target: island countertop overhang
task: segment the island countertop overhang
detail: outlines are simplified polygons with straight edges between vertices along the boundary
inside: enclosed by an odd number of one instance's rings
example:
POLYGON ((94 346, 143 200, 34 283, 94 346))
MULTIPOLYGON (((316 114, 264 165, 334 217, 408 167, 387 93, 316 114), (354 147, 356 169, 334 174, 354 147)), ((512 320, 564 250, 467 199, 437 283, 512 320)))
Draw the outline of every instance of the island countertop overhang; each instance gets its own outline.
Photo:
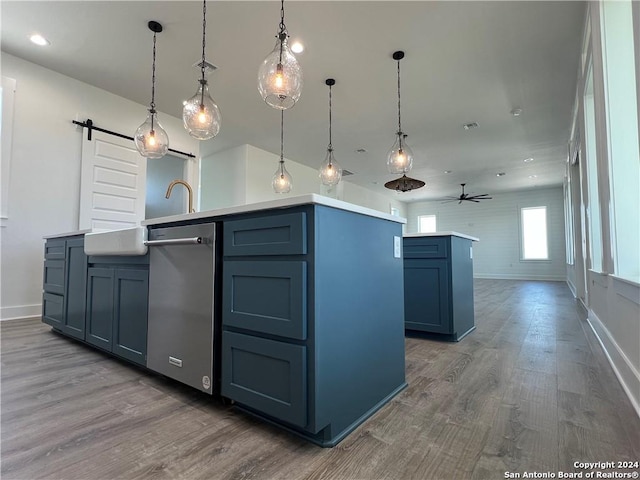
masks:
POLYGON ((153 226, 163 224, 169 224, 207 218, 221 217, 238 214, 291 207, 303 205, 321 205, 382 219, 402 224, 406 224, 406 219, 369 208, 360 206, 343 201, 316 194, 306 194, 291 197, 249 204, 233 206, 187 214, 182 214, 150 219, 141 222, 141 226, 153 226))
POLYGON ((479 238, 475 237, 465 234, 453 231, 445 231, 441 232, 419 233, 404 234, 403 237, 405 238, 428 237, 454 236, 467 239, 474 241, 480 241, 479 238))

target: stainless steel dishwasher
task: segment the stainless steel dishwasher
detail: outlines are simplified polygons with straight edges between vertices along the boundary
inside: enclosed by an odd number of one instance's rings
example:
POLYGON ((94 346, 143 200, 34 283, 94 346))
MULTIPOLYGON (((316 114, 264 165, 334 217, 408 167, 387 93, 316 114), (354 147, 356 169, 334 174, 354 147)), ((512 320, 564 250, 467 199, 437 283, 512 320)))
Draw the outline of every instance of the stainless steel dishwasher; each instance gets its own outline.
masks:
POLYGON ((151 229, 147 243, 150 253, 148 338, 147 351, 147 367, 166 376, 210 394, 214 392, 214 317, 215 223, 151 229))

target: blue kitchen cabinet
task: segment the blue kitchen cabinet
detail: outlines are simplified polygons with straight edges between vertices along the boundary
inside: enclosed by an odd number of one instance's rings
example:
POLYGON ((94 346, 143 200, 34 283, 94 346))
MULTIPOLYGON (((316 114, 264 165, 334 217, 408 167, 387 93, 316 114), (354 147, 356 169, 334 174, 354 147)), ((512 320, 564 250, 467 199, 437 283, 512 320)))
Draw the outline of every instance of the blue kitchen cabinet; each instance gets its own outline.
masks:
POLYGON ((86 305, 86 322, 87 326, 86 341, 95 346, 138 364, 146 365, 146 350, 148 311, 149 273, 147 256, 139 257, 89 257, 90 266, 88 270, 86 305))
POLYGON ((474 238, 453 233, 440 235, 407 236, 403 239, 405 314, 405 328, 409 334, 437 334, 441 339, 458 341, 475 329, 474 315, 472 242, 474 238))
POLYGON ((321 205, 309 205, 235 216, 223 222, 221 395, 234 400, 240 408, 323 446, 333 446, 405 387, 402 259, 394 257, 394 237, 401 237, 401 225, 395 222, 321 205))
POLYGON ((45 255, 43 279, 43 322, 72 337, 84 340, 85 334, 85 290, 87 270, 87 258, 84 252, 84 239, 81 235, 72 237, 48 239, 45 243, 45 255))

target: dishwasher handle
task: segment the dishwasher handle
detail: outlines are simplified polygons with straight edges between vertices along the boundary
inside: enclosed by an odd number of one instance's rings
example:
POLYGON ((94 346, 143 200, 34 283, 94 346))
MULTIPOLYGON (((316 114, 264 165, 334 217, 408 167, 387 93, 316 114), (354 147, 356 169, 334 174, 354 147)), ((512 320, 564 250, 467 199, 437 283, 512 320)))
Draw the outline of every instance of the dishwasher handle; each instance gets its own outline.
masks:
POLYGON ((203 242, 202 237, 194 237, 190 238, 167 239, 163 240, 150 240, 143 242, 147 246, 154 246, 177 245, 185 245, 202 244, 203 242))

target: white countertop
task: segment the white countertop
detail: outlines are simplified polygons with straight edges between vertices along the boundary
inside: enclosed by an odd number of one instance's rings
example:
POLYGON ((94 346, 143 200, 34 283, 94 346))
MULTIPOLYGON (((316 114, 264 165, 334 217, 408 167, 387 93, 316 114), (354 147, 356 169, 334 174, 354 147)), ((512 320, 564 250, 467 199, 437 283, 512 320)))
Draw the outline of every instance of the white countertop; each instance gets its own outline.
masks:
POLYGON ((455 236, 467 239, 474 241, 479 241, 479 238, 457 232, 451 231, 445 231, 443 232, 420 233, 405 234, 402 236, 411 238, 412 237, 421 237, 442 236, 455 236))
POLYGON ((91 229, 82 229, 84 230, 79 230, 75 231, 62 233, 43 236, 42 238, 46 240, 47 239, 58 238, 67 237, 86 234, 91 232, 91 229))
POLYGON ((407 219, 379 211, 316 194, 307 194, 291 197, 284 197, 280 199, 243 205, 234 206, 211 210, 187 214, 183 214, 157 218, 146 220, 141 223, 143 226, 147 226, 168 223, 212 217, 216 217, 264 210, 282 208, 308 204, 321 205, 370 216, 403 224, 405 224, 407 219))

